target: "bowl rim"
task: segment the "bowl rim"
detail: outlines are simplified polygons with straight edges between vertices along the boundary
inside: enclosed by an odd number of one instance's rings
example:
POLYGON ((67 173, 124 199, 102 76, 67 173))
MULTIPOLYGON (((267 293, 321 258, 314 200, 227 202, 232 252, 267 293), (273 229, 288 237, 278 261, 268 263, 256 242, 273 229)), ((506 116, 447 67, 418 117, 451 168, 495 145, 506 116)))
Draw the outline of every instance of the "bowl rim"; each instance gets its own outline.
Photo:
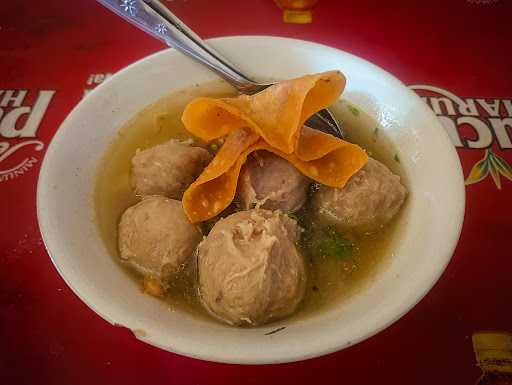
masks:
MULTIPOLYGON (((234 359, 232 356, 222 356, 200 353, 174 346, 163 346, 152 340, 141 338, 134 333, 135 338, 161 349, 197 359, 215 362, 241 364, 268 364, 292 362, 323 356, 356 344, 373 336, 392 325, 416 306, 437 283, 451 260, 460 237, 464 220, 466 195, 462 167, 457 153, 448 135, 435 115, 425 103, 424 105, 437 131, 448 145, 446 149, 456 165, 461 182, 459 186, 456 212, 457 216, 456 227, 452 237, 447 244, 444 254, 443 264, 439 266, 432 277, 431 284, 423 287, 414 301, 401 304, 399 311, 392 317, 366 334, 352 339, 349 344, 341 345, 335 338, 329 346, 319 349, 302 352, 291 351, 286 357, 265 359, 260 357, 234 359)), ((112 80, 116 79, 134 67, 175 50, 170 47, 141 58, 117 71, 111 77, 95 88, 76 104, 59 126, 51 140, 45 153, 38 176, 36 198, 36 207, 38 224, 44 245, 50 260, 61 277, 76 296, 98 315, 115 326, 121 326, 104 311, 91 302, 75 287, 70 279, 65 274, 56 257, 52 254, 51 249, 54 244, 45 234, 44 230, 46 226, 44 210, 43 184, 49 172, 49 159, 59 146, 63 136, 63 129, 84 106, 84 102, 90 100, 105 88, 109 87, 112 80)), ((315 46, 325 49, 333 50, 354 58, 387 75, 394 80, 412 97, 420 99, 418 95, 387 71, 362 58, 337 48, 311 41, 285 37, 268 35, 235 35, 205 39, 210 42, 229 43, 230 40, 247 39, 266 39, 270 45, 277 40, 292 44, 315 46)))

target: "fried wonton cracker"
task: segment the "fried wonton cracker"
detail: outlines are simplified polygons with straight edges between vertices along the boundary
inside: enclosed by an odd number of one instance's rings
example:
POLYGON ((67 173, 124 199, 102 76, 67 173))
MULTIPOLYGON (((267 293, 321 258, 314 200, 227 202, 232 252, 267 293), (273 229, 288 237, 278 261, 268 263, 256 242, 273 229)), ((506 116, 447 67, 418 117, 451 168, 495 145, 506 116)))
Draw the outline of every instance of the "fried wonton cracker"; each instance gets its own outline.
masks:
POLYGON ((206 141, 226 137, 225 142, 213 160, 193 184, 186 191, 183 198, 183 206, 190 220, 195 223, 214 217, 227 207, 235 196, 238 178, 241 167, 250 153, 259 150, 267 150, 289 161, 302 173, 320 183, 334 187, 343 187, 347 180, 365 164, 368 158, 366 153, 358 146, 304 126, 305 121, 316 112, 331 105, 340 95, 345 85, 345 78, 338 70, 312 75, 308 75, 276 84, 252 96, 243 95, 233 98, 198 98, 188 104, 181 119, 189 132, 206 141))

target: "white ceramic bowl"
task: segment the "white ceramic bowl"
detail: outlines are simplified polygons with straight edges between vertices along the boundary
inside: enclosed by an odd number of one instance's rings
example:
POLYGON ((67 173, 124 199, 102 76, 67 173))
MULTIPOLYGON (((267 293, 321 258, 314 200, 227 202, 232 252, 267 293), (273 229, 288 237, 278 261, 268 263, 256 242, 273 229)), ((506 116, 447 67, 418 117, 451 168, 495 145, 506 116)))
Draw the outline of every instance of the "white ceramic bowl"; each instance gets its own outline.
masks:
POLYGON ((456 152, 440 123, 426 105, 398 80, 375 65, 342 51, 318 44, 293 39, 254 36, 211 39, 211 44, 248 74, 257 78, 287 78, 334 69, 341 69, 349 79, 343 97, 359 106, 376 119, 400 151, 400 159, 409 182, 410 191, 407 207, 401 219, 403 224, 392 261, 366 288, 338 305, 318 315, 283 324, 287 329, 269 336, 263 334, 276 326, 239 329, 193 317, 181 311, 169 311, 167 305, 143 293, 109 255, 96 229, 93 201, 93 189, 98 162, 119 128, 137 112, 171 91, 215 79, 215 75, 174 50, 165 50, 136 62, 116 74, 79 103, 62 124, 48 149, 40 174, 37 196, 38 220, 45 244, 53 262, 64 280, 88 306, 110 323, 130 328, 139 339, 166 350, 207 360, 236 363, 273 363, 300 360, 339 350, 372 336, 401 317, 417 303, 437 281, 448 263, 458 240, 463 219, 465 197, 462 172, 456 152))

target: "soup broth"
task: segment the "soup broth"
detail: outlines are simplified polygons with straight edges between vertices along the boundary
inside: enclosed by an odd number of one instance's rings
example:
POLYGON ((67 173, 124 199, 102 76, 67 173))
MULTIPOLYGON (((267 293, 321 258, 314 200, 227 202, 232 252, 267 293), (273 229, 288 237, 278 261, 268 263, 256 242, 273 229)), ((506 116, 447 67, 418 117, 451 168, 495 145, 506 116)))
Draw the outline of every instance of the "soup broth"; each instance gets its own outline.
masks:
MULTIPOLYGON (((181 115, 188 102, 198 96, 224 97, 237 95, 236 91, 222 81, 216 81, 175 92, 162 98, 139 113, 122 128, 107 150, 98 170, 95 193, 95 205, 99 231, 110 254, 142 288, 142 276, 120 261, 117 244, 118 222, 124 210, 138 202, 139 198, 134 193, 130 179, 131 160, 138 149, 146 149, 171 139, 194 139, 186 130, 181 121, 181 115)), ((400 220, 398 214, 393 220, 378 231, 371 233, 343 233, 343 237, 352 244, 348 253, 341 257, 313 255, 303 246, 303 252, 308 268, 308 281, 305 296, 295 317, 304 317, 326 308, 359 290, 391 259, 397 224, 400 220)), ((406 184, 400 171, 399 157, 383 133, 372 119, 354 106, 342 99, 332 107, 332 111, 342 124, 349 141, 356 143, 368 151, 371 156, 385 164, 394 172, 402 176, 402 182, 406 184)), ((185 268, 167 292, 164 299, 170 307, 187 311, 197 316, 209 316, 199 302, 195 285, 195 272, 189 266, 185 268)), ((313 217, 310 206, 306 206, 299 214, 304 219, 308 220, 313 217)))

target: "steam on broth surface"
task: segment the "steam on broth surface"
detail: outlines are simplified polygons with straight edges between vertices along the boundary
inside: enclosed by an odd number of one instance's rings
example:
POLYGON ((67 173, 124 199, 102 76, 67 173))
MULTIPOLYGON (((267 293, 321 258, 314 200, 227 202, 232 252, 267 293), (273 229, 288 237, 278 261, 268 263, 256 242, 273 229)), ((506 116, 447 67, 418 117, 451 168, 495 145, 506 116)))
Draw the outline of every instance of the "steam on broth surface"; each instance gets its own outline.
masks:
MULTIPOLYGON (((220 97, 235 96, 237 92, 221 80, 178 91, 162 98, 139 113, 123 127, 108 149, 98 170, 95 194, 95 203, 98 228, 110 254, 142 288, 142 277, 128 266, 120 262, 118 248, 118 223, 123 212, 141 200, 134 193, 130 175, 131 160, 138 149, 147 149, 171 139, 194 139, 188 132, 181 121, 181 115, 186 105, 193 99, 201 96, 220 97)), ((346 247, 339 257, 313 251, 315 239, 306 237, 299 245, 307 266, 307 284, 304 298, 298 310, 292 317, 304 317, 323 310, 363 288, 372 278, 390 260, 400 215, 398 215, 378 231, 369 233, 341 232, 343 238, 335 239, 337 247, 346 247)), ((343 126, 349 141, 356 143, 368 151, 371 156, 383 163, 395 173, 402 176, 398 155, 377 125, 363 112, 342 99, 335 104, 331 109, 343 126)), ((196 272, 189 266, 185 266, 182 272, 171 284, 164 298, 170 307, 187 311, 197 316, 211 318, 199 302, 195 286, 196 272)), ((309 204, 294 216, 301 225, 320 231, 309 204)), ((330 229, 324 226, 327 236, 330 229)), ((203 225, 203 230, 209 230, 203 225)))

